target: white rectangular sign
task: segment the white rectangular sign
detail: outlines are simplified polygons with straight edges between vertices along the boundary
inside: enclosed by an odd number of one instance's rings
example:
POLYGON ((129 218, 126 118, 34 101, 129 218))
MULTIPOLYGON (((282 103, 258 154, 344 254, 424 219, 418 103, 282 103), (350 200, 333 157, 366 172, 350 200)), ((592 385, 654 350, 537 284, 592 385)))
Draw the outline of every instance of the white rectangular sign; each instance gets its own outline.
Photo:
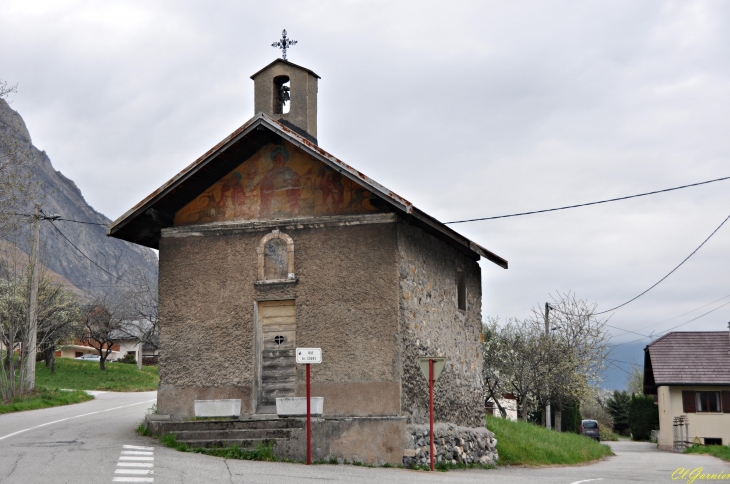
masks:
POLYGON ((322 363, 322 353, 321 348, 296 348, 296 364, 318 364, 322 363))

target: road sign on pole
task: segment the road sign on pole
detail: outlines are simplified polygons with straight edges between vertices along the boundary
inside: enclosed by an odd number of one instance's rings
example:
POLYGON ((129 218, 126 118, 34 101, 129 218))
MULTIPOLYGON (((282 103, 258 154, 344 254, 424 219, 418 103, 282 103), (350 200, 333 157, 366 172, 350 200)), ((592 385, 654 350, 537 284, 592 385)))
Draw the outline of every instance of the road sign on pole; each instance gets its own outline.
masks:
POLYGON ((311 457, 311 402, 310 379, 310 364, 322 364, 322 353, 321 348, 296 348, 295 352, 296 356, 296 363, 301 364, 306 364, 306 408, 307 414, 306 418, 307 426, 307 465, 311 465, 312 460, 311 457))
POLYGON ((430 470, 434 472, 435 460, 434 429, 434 402, 433 400, 434 384, 440 375, 448 359, 447 357, 417 357, 417 361, 422 371, 428 380, 429 384, 429 404, 430 426, 430 470))
POLYGON ((322 353, 321 348, 296 348, 296 363, 301 364, 321 364, 322 360, 322 353))

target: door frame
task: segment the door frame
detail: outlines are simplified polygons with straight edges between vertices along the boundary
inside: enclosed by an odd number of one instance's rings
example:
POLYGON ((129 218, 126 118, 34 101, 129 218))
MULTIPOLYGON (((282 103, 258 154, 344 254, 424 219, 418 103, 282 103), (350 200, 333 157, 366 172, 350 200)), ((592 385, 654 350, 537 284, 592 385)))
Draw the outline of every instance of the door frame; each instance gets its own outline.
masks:
MULTIPOLYGON (((259 303, 271 301, 294 301, 295 311, 295 322, 296 320, 296 297, 288 297, 284 298, 280 297, 262 297, 254 299, 254 342, 253 363, 254 373, 252 399, 252 408, 255 414, 268 414, 272 412, 272 408, 261 406, 262 396, 262 361, 263 339, 263 333, 262 322, 259 313, 259 303)), ((274 407, 273 412, 277 412, 274 407)))

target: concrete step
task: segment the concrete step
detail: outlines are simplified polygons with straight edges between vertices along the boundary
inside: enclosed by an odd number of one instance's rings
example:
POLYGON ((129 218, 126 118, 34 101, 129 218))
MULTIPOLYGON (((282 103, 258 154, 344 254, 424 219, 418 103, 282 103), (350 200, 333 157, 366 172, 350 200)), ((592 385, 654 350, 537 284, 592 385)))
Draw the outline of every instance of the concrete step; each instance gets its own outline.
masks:
POLYGON ((183 442, 190 447, 197 448, 221 448, 230 447, 235 445, 243 449, 251 449, 255 448, 259 445, 272 445, 279 441, 283 441, 287 439, 199 439, 197 440, 178 440, 178 442, 183 442))
POLYGON ((185 421, 176 421, 154 422, 160 429, 162 433, 175 433, 185 431, 195 431, 206 430, 215 431, 240 430, 291 429, 305 428, 306 422, 302 419, 280 419, 259 420, 207 420, 185 421))
POLYGON ((216 430, 195 430, 190 430, 167 432, 175 434, 177 441, 198 440, 238 439, 285 439, 290 437, 293 429, 238 429, 216 430))

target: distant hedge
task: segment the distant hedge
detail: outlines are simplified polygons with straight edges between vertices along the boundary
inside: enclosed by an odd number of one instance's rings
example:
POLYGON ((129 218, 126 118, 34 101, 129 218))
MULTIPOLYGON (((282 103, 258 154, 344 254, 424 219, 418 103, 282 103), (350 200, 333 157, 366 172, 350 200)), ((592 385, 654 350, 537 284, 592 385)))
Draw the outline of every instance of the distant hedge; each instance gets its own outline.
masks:
POLYGON ((659 422, 658 407, 654 402, 653 396, 639 395, 632 394, 631 400, 629 404, 629 412, 628 416, 629 424, 633 440, 650 440, 651 430, 657 430, 659 422))

